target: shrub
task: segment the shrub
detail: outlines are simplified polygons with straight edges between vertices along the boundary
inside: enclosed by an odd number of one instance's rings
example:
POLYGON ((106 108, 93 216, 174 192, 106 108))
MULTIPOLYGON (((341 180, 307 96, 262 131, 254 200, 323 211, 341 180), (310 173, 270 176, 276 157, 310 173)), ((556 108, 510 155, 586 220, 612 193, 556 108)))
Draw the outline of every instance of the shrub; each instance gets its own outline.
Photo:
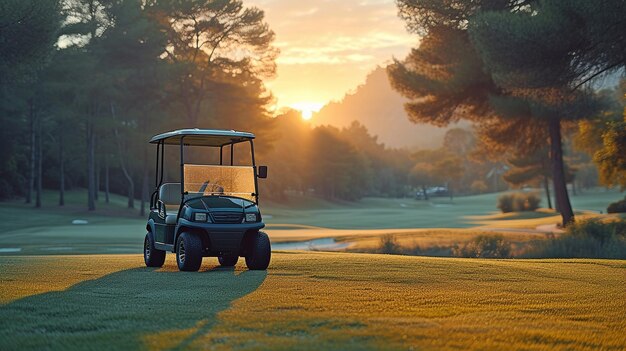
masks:
POLYGON ((455 246, 452 251, 453 255, 459 257, 482 258, 507 258, 511 256, 511 244, 507 241, 506 241, 502 235, 480 235, 461 246, 455 246))
POLYGON ((538 209, 540 205, 541 199, 537 194, 527 194, 526 198, 525 207, 525 211, 534 211, 538 209))
POLYGON ((394 235, 390 234, 386 235, 385 235, 380 238, 379 249, 379 253, 388 254, 397 254, 401 253, 401 248, 399 244, 397 242, 394 235))
POLYGON ((536 194, 530 193, 514 193, 512 194, 506 194, 499 197, 497 206, 503 213, 529 211, 534 211, 539 208, 540 201, 541 201, 540 197, 536 194))
POLYGON ((503 195, 498 198, 498 202, 497 207, 504 213, 509 213, 514 211, 514 204, 513 206, 514 196, 511 194, 506 194, 508 195, 503 195))
POLYGON ((565 233, 558 237, 552 237, 547 240, 540 240, 533 243, 531 249, 527 252, 525 256, 539 258, 601 258, 626 259, 626 220, 621 220, 608 222, 604 222, 598 219, 589 219, 576 222, 568 226, 565 233))
POLYGON ((620 200, 610 204, 607 208, 607 213, 626 213, 626 197, 622 200, 620 200))
POLYGON ((485 182, 481 180, 477 180, 473 181, 470 187, 471 191, 474 193, 483 193, 487 192, 488 188, 485 182))

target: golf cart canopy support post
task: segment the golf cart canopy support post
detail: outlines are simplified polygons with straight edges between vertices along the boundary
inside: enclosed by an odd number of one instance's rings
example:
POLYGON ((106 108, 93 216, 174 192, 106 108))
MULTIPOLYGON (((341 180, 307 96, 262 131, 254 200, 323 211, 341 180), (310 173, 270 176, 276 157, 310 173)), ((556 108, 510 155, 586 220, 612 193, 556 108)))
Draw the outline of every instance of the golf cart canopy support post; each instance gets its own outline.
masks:
POLYGON ((229 130, 219 130, 199 129, 184 129, 163 133, 155 136, 151 138, 150 143, 157 145, 156 173, 155 177, 156 185, 155 190, 151 198, 151 209, 155 206, 159 187, 163 184, 164 168, 164 149, 165 145, 176 145, 180 146, 180 155, 181 199, 183 203, 185 199, 184 186, 184 146, 196 146, 219 147, 220 151, 220 160, 219 164, 223 166, 223 150, 225 146, 230 146, 230 166, 234 166, 234 145, 246 141, 250 143, 252 163, 255 173, 255 195, 256 201, 258 204, 258 182, 256 178, 256 167, 253 140, 256 136, 252 133, 229 130))

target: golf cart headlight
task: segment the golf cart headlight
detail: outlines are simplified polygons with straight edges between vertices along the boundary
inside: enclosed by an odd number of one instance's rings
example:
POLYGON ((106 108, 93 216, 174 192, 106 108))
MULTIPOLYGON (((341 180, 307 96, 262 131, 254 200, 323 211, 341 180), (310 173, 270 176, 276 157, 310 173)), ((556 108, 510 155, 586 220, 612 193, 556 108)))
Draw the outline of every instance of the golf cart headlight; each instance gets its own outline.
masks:
POLYGON ((257 214, 255 213, 249 213, 245 215, 245 218, 246 222, 256 222, 257 220, 257 214))
POLYGON ((206 222, 207 220, 207 213, 194 213, 194 221, 201 222, 206 222))

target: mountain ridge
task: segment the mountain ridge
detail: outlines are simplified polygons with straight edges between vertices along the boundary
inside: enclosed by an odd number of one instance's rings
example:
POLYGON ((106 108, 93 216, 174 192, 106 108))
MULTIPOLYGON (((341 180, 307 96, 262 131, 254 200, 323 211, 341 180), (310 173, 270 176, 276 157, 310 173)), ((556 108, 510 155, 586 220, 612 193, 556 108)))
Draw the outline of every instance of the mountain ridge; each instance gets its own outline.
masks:
POLYGON ((379 141, 392 148, 407 148, 412 149, 435 148, 441 146, 446 131, 454 126, 441 128, 427 124, 416 124, 410 121, 403 106, 408 100, 392 89, 384 67, 378 66, 366 76, 365 82, 352 91, 345 94, 341 100, 328 102, 319 112, 314 113, 310 121, 314 126, 323 125, 330 125, 341 128, 347 127, 355 120, 365 126, 372 135, 376 135, 379 141))

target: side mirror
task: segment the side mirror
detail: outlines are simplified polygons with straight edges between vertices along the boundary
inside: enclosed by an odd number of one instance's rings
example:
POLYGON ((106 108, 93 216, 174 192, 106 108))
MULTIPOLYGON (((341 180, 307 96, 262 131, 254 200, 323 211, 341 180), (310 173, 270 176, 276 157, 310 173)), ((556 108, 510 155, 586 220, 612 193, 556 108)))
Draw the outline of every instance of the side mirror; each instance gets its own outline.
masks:
POLYGON ((268 168, 267 166, 259 166, 257 172, 257 177, 263 179, 267 178, 268 168))

